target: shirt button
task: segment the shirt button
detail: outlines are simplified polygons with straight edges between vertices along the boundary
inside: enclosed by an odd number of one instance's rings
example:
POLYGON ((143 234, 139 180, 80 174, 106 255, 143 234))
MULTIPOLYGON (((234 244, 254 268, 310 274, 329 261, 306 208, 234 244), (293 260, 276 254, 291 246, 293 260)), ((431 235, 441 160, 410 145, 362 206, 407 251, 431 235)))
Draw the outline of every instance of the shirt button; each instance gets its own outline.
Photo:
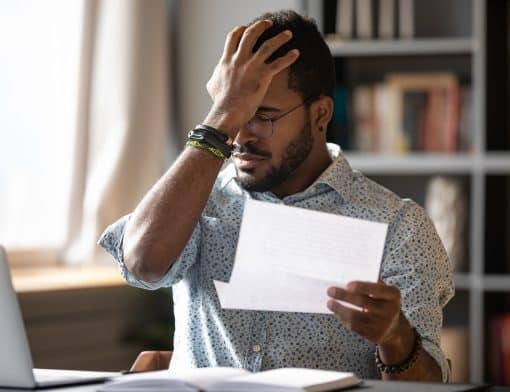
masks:
POLYGON ((257 353, 261 351, 261 346, 258 344, 254 344, 252 348, 253 352, 256 352, 257 353))

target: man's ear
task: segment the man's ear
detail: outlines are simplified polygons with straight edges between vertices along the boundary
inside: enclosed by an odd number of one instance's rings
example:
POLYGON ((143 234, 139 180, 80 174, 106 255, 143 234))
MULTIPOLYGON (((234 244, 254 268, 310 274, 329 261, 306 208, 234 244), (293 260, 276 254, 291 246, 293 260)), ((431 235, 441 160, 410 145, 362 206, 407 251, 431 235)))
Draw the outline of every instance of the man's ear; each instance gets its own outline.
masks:
POLYGON ((310 111, 311 115, 311 122, 313 131, 317 131, 320 133, 326 133, 327 127, 332 118, 334 105, 332 98, 328 96, 322 95, 320 98, 312 102, 310 111))

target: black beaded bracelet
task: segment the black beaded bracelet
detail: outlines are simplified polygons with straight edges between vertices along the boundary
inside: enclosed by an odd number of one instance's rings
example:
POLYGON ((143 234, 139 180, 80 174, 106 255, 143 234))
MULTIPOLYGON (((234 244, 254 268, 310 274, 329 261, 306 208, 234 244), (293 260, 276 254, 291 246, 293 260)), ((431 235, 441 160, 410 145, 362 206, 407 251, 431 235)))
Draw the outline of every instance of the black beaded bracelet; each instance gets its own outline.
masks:
POLYGON ((208 129, 200 127, 198 127, 188 132, 188 141, 192 141, 197 142, 208 145, 215 149, 220 151, 225 158, 224 159, 229 158, 232 152, 232 146, 227 144, 224 139, 222 141, 215 133, 208 129))
POLYGON ((208 131, 222 142, 230 146, 232 146, 233 142, 232 138, 231 138, 225 134, 218 130, 210 126, 203 124, 199 124, 195 126, 195 130, 202 129, 208 131))
POLYGON ((379 346, 376 347, 375 354, 375 358, 376 364, 379 370, 383 373, 391 375, 404 373, 412 367, 417 361, 422 350, 422 339, 419 333, 413 328, 415 339, 412 351, 406 359, 402 362, 398 364, 394 365, 387 365, 381 360, 379 350, 379 346))

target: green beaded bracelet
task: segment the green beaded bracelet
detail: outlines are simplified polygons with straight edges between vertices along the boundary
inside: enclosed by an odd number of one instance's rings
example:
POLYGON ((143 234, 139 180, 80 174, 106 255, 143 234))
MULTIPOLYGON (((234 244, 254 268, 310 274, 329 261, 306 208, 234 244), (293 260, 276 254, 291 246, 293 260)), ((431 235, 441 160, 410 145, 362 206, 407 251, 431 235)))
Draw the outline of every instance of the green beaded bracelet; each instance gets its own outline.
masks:
POLYGON ((200 149, 208 151, 218 158, 222 160, 226 160, 227 158, 220 150, 206 143, 195 140, 188 140, 186 143, 187 146, 189 146, 200 149))

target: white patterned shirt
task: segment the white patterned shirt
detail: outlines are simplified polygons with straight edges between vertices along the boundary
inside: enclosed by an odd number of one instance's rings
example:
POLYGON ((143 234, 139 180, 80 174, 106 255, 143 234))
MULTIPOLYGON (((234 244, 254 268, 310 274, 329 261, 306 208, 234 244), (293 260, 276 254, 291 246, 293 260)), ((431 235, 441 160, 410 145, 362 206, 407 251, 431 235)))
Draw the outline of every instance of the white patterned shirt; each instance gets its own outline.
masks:
POLYGON ((443 307, 453 295, 452 271, 446 253, 433 225, 422 208, 409 199, 402 199, 351 168, 337 145, 327 144, 333 162, 312 185, 302 192, 280 199, 270 192, 248 192, 239 185, 232 162, 219 174, 204 210, 184 250, 163 278, 155 283, 143 282, 128 272, 123 262, 122 240, 129 215, 123 217, 106 229, 99 242, 117 261, 122 274, 130 285, 152 290, 171 286, 173 291, 175 324, 174 351, 170 368, 221 366, 241 367, 253 371, 282 367, 300 367, 351 371, 363 378, 381 378, 374 357, 375 346, 359 335, 344 328, 333 314, 315 314, 222 309, 212 280, 228 282, 232 271, 244 204, 248 198, 369 220, 389 224, 381 268, 381 279, 386 283, 395 285, 401 290, 402 312, 423 338, 423 347, 442 368, 444 382, 449 378, 449 368, 444 355, 439 346, 443 307))

